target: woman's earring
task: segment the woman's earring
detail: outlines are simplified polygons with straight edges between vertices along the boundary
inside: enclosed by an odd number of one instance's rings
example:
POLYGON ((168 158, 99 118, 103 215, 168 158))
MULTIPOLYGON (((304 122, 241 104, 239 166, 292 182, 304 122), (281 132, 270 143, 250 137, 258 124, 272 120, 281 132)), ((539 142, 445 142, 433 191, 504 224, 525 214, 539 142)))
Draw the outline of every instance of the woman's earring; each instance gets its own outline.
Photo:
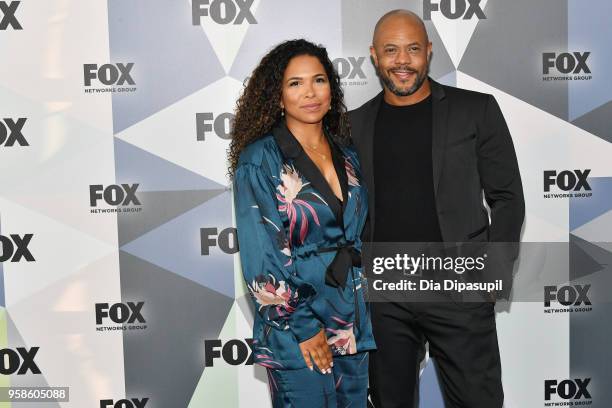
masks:
POLYGON ((281 112, 281 116, 283 117, 285 113, 284 114, 284 109, 282 109, 281 112))

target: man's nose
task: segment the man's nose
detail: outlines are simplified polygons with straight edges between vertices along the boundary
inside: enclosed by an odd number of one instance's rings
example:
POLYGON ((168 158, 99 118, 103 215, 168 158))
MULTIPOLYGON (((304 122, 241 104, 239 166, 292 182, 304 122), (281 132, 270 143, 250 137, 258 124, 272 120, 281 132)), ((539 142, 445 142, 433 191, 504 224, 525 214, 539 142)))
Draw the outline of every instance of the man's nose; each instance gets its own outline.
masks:
POLYGON ((411 57, 409 53, 406 50, 400 49, 398 53, 396 58, 396 62, 400 64, 410 64, 411 62, 411 57))

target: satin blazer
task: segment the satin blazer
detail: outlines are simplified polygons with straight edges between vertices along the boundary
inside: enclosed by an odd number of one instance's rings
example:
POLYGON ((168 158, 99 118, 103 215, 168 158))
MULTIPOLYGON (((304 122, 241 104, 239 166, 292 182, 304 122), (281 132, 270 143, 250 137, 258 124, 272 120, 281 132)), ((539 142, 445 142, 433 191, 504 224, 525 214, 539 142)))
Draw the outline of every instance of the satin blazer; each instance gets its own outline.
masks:
POLYGON ((340 146, 326 133, 331 148, 333 162, 342 190, 342 202, 337 198, 323 176, 282 120, 272 132, 249 144, 242 152, 234 176, 234 192, 237 230, 242 271, 256 310, 253 331, 254 362, 272 369, 294 369, 307 367, 299 348, 299 343, 314 336, 323 328, 333 355, 351 354, 375 348, 368 308, 364 301, 365 283, 360 263, 361 235, 368 212, 367 191, 361 180, 361 172, 356 152, 352 147, 340 146))

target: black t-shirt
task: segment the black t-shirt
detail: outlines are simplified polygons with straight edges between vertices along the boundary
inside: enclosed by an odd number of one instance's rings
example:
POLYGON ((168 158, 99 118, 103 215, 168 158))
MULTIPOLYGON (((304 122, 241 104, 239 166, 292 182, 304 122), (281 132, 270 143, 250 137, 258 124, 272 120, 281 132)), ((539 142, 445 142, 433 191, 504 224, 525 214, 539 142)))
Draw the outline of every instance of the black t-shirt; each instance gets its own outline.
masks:
POLYGON ((389 105, 383 100, 376 120, 374 148, 375 216, 374 242, 442 242, 435 202, 432 165, 432 104, 430 95, 424 100, 415 104, 406 106, 397 106, 389 105))

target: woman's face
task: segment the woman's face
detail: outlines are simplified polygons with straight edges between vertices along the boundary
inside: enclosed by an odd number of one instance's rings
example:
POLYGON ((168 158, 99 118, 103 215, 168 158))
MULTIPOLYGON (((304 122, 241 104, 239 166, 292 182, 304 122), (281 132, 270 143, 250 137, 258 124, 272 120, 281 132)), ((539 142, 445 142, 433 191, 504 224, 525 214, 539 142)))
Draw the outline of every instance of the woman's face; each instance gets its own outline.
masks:
POLYGON ((291 59, 284 73, 281 100, 281 107, 285 110, 285 115, 288 121, 294 121, 311 124, 317 123, 321 121, 330 108, 331 102, 331 90, 328 77, 323 66, 317 57, 306 55, 301 55, 291 59))

